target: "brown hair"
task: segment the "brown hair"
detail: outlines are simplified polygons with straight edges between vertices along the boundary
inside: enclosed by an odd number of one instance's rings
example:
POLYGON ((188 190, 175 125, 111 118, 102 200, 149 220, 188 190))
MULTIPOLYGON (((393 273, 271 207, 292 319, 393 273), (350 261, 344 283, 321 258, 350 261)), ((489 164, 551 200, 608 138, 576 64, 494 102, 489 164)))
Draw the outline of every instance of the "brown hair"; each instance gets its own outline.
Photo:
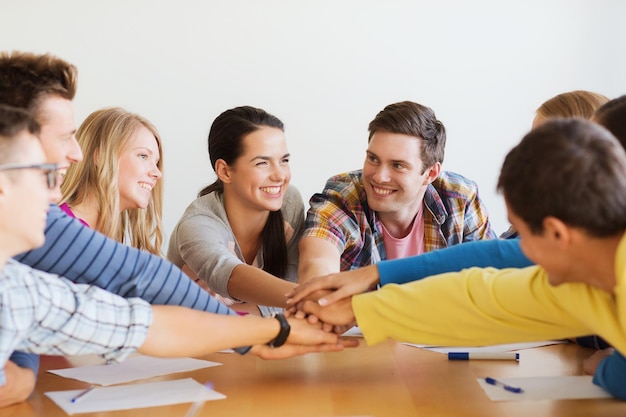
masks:
POLYGON ((626 152, 608 130, 597 124, 579 119, 553 119, 532 130, 507 155, 502 167, 497 188, 502 192, 510 209, 525 222, 533 233, 540 234, 543 230, 543 220, 549 216, 556 217, 570 226, 582 228, 590 235, 601 237, 622 233, 626 228, 626 193, 620 191, 626 189, 626 152))
POLYGON ((446 140, 446 133, 444 125, 437 119, 434 111, 430 108, 414 102, 408 101, 403 101, 386 106, 383 110, 378 113, 368 126, 369 133, 368 142, 377 131, 384 131, 392 133, 404 134, 422 139, 420 152, 424 171, 438 162, 443 163, 446 140))
POLYGON ((77 70, 75 66, 55 56, 48 54, 39 55, 27 52, 13 51, 15 52, 0 52, 0 100, 5 104, 28 110, 37 120, 39 107, 45 97, 55 95, 68 100, 73 100, 76 92, 77 82, 77 70))

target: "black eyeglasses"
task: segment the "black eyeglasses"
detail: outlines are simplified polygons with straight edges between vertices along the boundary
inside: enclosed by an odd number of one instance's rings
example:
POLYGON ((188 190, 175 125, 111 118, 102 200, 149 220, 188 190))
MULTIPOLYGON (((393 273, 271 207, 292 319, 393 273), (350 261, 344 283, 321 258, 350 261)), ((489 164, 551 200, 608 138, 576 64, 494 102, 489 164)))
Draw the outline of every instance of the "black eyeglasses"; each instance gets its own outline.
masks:
POLYGON ((37 169, 42 170, 46 177, 47 181, 47 185, 49 189, 53 189, 57 186, 58 170, 58 164, 44 163, 42 164, 10 164, 0 165, 0 171, 20 169, 37 169))

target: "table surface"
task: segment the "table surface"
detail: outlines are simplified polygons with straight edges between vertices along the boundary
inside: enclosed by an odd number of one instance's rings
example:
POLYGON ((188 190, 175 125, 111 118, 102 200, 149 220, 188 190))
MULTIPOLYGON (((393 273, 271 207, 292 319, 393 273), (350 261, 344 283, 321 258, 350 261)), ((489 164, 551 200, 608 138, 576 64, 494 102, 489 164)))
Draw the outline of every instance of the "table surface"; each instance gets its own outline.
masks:
MULTIPOLYGON (((258 417, 393 416, 518 416, 522 417, 563 416, 626 416, 626 402, 610 399, 492 402, 475 379, 481 377, 514 377, 582 375, 582 361, 593 352, 570 343, 523 350, 520 361, 448 361, 446 355, 389 341, 369 348, 362 340, 361 346, 338 353, 313 354, 277 361, 266 361, 250 355, 219 353, 208 355, 201 359, 219 362, 224 365, 149 379, 153 381, 191 377, 201 383, 212 381, 215 390, 226 395, 226 399, 206 402, 196 416, 229 417, 250 416, 258 417)), ((0 417, 67 416, 44 392, 86 388, 87 384, 55 375, 45 371, 81 364, 79 360, 43 356, 36 391, 27 402, 0 410, 0 417)), ((185 416, 190 403, 105 413, 83 414, 79 416, 115 417, 140 416, 160 417, 185 416)))

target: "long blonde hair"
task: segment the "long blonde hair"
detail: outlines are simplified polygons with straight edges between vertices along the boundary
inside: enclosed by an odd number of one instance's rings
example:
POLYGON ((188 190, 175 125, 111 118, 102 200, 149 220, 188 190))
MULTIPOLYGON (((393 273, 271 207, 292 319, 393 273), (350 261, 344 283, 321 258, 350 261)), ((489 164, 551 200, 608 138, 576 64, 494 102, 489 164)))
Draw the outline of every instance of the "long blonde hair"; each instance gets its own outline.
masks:
POLYGON ((157 142, 160 156, 157 166, 163 172, 163 160, 161 139, 155 127, 147 119, 120 108, 106 108, 94 112, 87 117, 76 132, 76 136, 85 156, 81 162, 72 165, 67 171, 66 177, 61 186, 62 196, 61 204, 77 205, 87 200, 88 196, 97 202, 97 224, 91 226, 109 237, 137 248, 161 255, 162 237, 162 209, 163 189, 162 180, 157 181, 151 192, 152 197, 145 209, 130 209, 120 212, 120 198, 118 186, 119 164, 120 153, 135 133, 138 127, 142 125, 152 132, 157 142))

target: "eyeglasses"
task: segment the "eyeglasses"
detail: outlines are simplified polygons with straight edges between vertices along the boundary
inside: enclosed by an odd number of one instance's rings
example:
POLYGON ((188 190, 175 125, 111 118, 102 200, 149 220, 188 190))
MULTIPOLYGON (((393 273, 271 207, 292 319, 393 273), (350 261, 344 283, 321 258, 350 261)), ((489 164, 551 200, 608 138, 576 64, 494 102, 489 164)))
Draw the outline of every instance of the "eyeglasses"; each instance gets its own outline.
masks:
POLYGON ((58 164, 44 163, 42 164, 10 164, 0 165, 0 171, 20 169, 38 169, 43 171, 46 176, 47 181, 47 185, 49 189, 53 189, 57 186, 58 170, 58 164))

